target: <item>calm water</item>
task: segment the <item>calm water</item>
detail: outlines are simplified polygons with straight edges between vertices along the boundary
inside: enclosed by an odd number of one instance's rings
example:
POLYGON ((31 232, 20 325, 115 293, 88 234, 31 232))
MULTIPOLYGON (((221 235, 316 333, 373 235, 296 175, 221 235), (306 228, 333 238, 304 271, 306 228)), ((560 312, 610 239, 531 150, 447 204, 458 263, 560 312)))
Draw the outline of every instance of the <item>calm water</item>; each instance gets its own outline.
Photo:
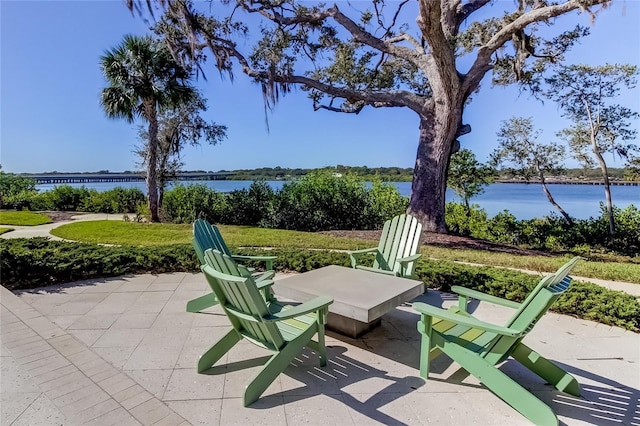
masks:
MULTIPOLYGON (((472 203, 477 204, 486 211, 490 217, 503 210, 507 209, 519 219, 528 219, 548 215, 556 210, 548 201, 539 184, 492 184, 487 186, 484 193, 472 199, 472 203)), ((559 204, 572 216, 576 218, 586 218, 600 215, 599 203, 605 201, 604 187, 600 185, 571 185, 555 184, 549 186, 551 193, 559 204)), ((623 208, 632 204, 640 208, 640 186, 612 186, 612 196, 614 205, 623 208)), ((220 180, 197 182, 203 183, 219 192, 229 192, 234 190, 247 188, 251 185, 252 181, 240 181, 220 180)), ((146 193, 145 182, 121 182, 112 183, 70 184, 75 187, 85 186, 100 191, 108 190, 118 186, 126 188, 137 188, 146 193)), ((397 182, 392 184, 397 187, 401 195, 408 197, 411 193, 411 182, 397 182)), ((273 189, 280 189, 285 182, 281 181, 267 181, 273 189)), ((460 201, 452 191, 448 189, 446 198, 450 201, 460 201)), ((44 191, 52 189, 55 185, 38 185, 37 189, 44 191)), ((196 182, 181 182, 187 184, 196 182)))

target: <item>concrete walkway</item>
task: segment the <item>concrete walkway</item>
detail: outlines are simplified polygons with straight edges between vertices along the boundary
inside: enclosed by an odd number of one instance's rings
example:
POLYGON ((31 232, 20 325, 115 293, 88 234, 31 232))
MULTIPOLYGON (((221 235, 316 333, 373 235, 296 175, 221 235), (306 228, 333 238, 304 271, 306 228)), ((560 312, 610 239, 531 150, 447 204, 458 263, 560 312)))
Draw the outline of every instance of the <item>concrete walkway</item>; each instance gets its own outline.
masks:
MULTIPOLYGON (((420 336, 416 329, 417 315, 407 303, 383 317, 382 325, 358 340, 330 333, 327 340, 330 364, 320 369, 316 354, 306 348, 276 380, 259 401, 246 409, 240 400, 244 386, 266 360, 267 352, 243 341, 206 374, 196 374, 197 357, 229 329, 228 320, 216 306, 202 313, 186 313, 185 302, 208 291, 202 274, 176 273, 157 275, 141 275, 88 281, 13 293, 1 287, 1 418, 1 425, 166 424, 354 425, 367 424, 408 425, 507 425, 529 424, 524 418, 442 355, 434 363, 428 382, 419 377, 420 336)), ((526 343, 576 376, 582 387, 582 397, 578 398, 559 393, 514 361, 506 361, 500 368, 552 407, 563 425, 640 425, 640 334, 548 312, 526 338, 526 343)), ((474 306, 474 314, 484 320, 501 323, 511 314, 508 310, 481 303, 474 306)), ((445 307, 455 302, 451 295, 430 291, 416 300, 445 307)))
POLYGON ((48 223, 43 225, 31 226, 2 225, 2 227, 11 228, 14 230, 0 235, 0 238, 10 239, 16 238, 48 237, 54 240, 61 240, 63 239, 50 234, 51 230, 60 226, 71 223, 81 221, 110 220, 122 220, 124 214, 87 213, 89 214, 80 214, 71 217, 71 220, 48 223))

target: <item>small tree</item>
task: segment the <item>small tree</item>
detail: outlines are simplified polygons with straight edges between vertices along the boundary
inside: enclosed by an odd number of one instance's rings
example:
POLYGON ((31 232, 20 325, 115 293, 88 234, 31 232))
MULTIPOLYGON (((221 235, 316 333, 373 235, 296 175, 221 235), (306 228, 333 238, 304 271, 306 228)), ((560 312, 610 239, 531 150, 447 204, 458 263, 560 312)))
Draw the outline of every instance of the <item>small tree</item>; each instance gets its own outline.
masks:
POLYGON ((574 65, 560 68, 556 74, 546 80, 548 87, 544 95, 558 103, 564 115, 573 122, 572 126, 560 132, 559 136, 567 141, 575 158, 585 165, 592 166, 595 159, 600 168, 605 189, 606 205, 609 221, 609 234, 614 235, 614 219, 609 177, 604 154, 608 153, 627 158, 640 148, 632 142, 638 132, 631 128, 631 119, 638 119, 638 113, 618 104, 612 104, 622 88, 633 89, 636 83, 637 67, 629 65, 609 65, 599 66, 574 65))
POLYGON ((503 121, 500 129, 497 134, 499 146, 492 154, 491 164, 507 166, 507 171, 513 176, 519 176, 529 182, 533 177, 538 179, 549 202, 559 211, 569 224, 573 223, 571 218, 565 210, 556 202, 547 186, 546 179, 546 174, 558 174, 562 172, 565 155, 564 147, 555 143, 535 143, 540 134, 539 130, 534 129, 532 118, 513 117, 508 120, 503 121))
POLYGON ((447 186, 452 189, 458 196, 462 198, 468 215, 470 214, 470 199, 484 192, 484 187, 493 181, 494 169, 477 161, 473 152, 467 149, 463 149, 452 155, 447 182, 447 186))
MULTIPOLYGON (((177 175, 184 164, 181 159, 181 152, 187 143, 193 146, 199 145, 203 140, 212 145, 219 143, 226 137, 226 126, 206 121, 201 114, 207 110, 206 100, 200 94, 196 93, 193 98, 184 104, 163 111, 158 118, 158 145, 156 169, 158 186, 158 207, 162 208, 165 188, 168 182, 177 179, 177 175)), ((138 134, 143 143, 134 150, 141 158, 141 164, 146 167, 148 158, 148 146, 149 136, 147 128, 141 127, 138 134)))

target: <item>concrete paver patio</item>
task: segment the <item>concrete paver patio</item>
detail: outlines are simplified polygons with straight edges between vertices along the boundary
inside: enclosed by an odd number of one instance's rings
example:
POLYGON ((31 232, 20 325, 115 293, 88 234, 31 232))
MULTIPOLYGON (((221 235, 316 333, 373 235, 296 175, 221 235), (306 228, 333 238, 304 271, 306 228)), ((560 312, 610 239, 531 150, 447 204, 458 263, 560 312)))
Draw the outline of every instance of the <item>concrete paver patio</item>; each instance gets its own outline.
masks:
MULTIPOLYGON (((416 326, 418 316, 407 303, 383 317, 382 325, 356 340, 328 332, 329 365, 320 369, 316 354, 306 348, 266 392, 258 402, 246 408, 241 405, 244 386, 266 360, 268 352, 242 341, 207 374, 197 374, 195 367, 199 355, 229 328, 227 319, 216 306, 202 313, 185 313, 185 302, 208 292, 202 274, 176 273, 100 279, 20 292, 16 295, 1 287, 1 425, 98 424, 245 424, 333 424, 342 425, 377 424, 500 425, 529 424, 525 419, 444 356, 432 363, 434 372, 426 383, 418 374, 420 341, 416 326)), ((578 377, 584 393, 580 399, 558 392, 518 364, 508 360, 500 368, 550 405, 564 424, 640 425, 640 334, 548 312, 526 339, 527 344, 578 377)), ((477 317, 501 323, 511 312, 481 303, 474 306, 477 317)), ((445 307, 455 302, 452 295, 431 291, 415 300, 445 307)))

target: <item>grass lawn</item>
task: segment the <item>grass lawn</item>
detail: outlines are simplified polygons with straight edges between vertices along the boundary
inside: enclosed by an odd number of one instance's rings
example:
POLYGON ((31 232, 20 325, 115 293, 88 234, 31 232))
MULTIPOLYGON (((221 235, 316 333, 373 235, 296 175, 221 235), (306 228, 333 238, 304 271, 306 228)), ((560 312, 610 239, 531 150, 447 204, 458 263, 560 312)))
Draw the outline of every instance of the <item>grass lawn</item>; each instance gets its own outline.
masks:
MULTIPOLYGON (((51 233, 59 237, 71 240, 96 243, 144 246, 154 245, 191 244, 192 229, 190 224, 153 224, 113 221, 88 221, 67 224, 54 229, 51 233)), ((228 245, 235 247, 313 248, 320 249, 348 250, 376 246, 375 242, 307 232, 271 229, 243 226, 220 225, 219 227, 228 245)), ((423 246, 422 250, 424 257, 524 269, 543 272, 552 272, 568 260, 565 256, 527 256, 468 249, 448 249, 429 246, 423 246)), ((640 264, 627 262, 582 261, 576 266, 575 275, 587 277, 631 282, 640 284, 640 264)))
MULTIPOLYGON (((51 231, 53 235, 69 240, 107 244, 115 244, 145 246, 154 245, 190 244, 192 237, 192 224, 155 224, 113 221, 87 221, 63 225, 51 231)), ((370 241, 346 238, 339 238, 327 235, 306 232, 269 229, 244 226, 220 225, 219 228, 228 246, 239 247, 312 248, 327 249, 353 249, 369 247, 376 244, 370 241)))
POLYGON ((43 214, 29 211, 16 211, 2 210, 0 213, 0 225, 30 226, 40 225, 45 224, 53 222, 49 217, 43 214))
MULTIPOLYGON (((517 255, 506 253, 467 249, 452 249, 429 246, 423 246, 422 250, 423 256, 438 259, 473 263, 544 272, 553 272, 573 256, 545 256, 517 255)), ((578 276, 636 283, 640 284, 640 264, 627 262, 593 261, 583 260, 577 264, 572 275, 578 276)))
POLYGON ((13 228, 8 228, 0 227, 0 235, 14 230, 13 228))

